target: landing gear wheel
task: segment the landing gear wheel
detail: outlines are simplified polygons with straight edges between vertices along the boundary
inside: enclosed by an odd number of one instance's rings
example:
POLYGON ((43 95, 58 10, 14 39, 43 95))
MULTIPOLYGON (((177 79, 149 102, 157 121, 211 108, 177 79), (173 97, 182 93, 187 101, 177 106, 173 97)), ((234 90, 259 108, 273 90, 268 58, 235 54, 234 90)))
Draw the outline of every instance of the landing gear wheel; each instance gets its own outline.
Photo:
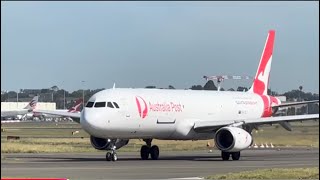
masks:
POLYGON ((234 152, 230 155, 232 155, 232 159, 235 160, 239 160, 240 158, 240 151, 238 152, 234 152))
POLYGON ((157 160, 159 156, 159 147, 155 145, 150 148, 150 153, 151 157, 153 160, 157 160))
POLYGON ((227 161, 225 160, 229 160, 230 156, 230 153, 228 152, 221 151, 221 154, 222 160, 227 161))
POLYGON ((112 154, 109 152, 107 152, 106 155, 106 161, 111 161, 112 159, 112 154))
POLYGON ((150 149, 147 145, 143 145, 141 148, 140 153, 142 161, 143 160, 147 160, 149 156, 150 149))
POLYGON ((112 161, 117 161, 118 157, 117 159, 117 155, 118 154, 114 153, 112 155, 112 161))

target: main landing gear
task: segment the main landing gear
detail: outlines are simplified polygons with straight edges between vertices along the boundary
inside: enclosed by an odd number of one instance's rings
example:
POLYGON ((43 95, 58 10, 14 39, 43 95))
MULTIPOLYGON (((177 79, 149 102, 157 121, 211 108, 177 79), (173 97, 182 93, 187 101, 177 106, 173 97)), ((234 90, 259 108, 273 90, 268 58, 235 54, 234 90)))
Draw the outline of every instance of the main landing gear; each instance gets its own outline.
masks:
POLYGON ((147 160, 149 157, 149 153, 151 157, 151 159, 156 160, 158 159, 159 155, 159 147, 155 145, 151 146, 152 139, 144 139, 143 141, 147 142, 145 143, 147 144, 142 146, 140 151, 141 159, 143 160, 147 160))
POLYGON ((224 161, 229 160, 231 154, 232 160, 239 160, 240 158, 240 151, 238 152, 227 152, 221 151, 221 156, 224 161))

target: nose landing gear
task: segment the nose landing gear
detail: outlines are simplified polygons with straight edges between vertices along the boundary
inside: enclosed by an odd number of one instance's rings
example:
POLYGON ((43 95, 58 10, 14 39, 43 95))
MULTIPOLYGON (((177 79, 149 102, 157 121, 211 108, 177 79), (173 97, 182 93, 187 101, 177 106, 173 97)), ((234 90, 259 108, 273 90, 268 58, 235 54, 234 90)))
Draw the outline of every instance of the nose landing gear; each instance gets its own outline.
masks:
POLYGON ((114 153, 110 152, 107 152, 106 156, 106 160, 109 161, 117 161, 117 155, 114 151, 114 153))
POLYGON ((112 145, 111 152, 107 152, 106 155, 106 161, 117 161, 118 159, 116 151, 116 147, 113 143, 112 145))
POLYGON ((159 157, 159 147, 155 145, 151 146, 152 139, 144 139, 144 140, 146 143, 147 144, 142 146, 140 151, 141 159, 143 160, 147 160, 149 157, 150 154, 152 160, 157 160, 159 157))

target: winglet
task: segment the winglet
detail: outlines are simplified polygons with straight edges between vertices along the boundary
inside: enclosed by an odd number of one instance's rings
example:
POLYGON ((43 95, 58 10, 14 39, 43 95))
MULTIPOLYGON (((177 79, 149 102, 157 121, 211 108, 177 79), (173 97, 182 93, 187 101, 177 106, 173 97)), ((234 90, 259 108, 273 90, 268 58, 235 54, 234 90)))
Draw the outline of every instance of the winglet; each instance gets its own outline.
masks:
POLYGON ((113 89, 115 89, 115 84, 114 82, 112 90, 113 89))
POLYGON ((257 71, 251 88, 250 88, 248 92, 252 92, 261 95, 267 95, 267 91, 269 80, 269 76, 271 68, 272 57, 274 44, 275 34, 275 30, 270 30, 267 37, 266 41, 257 71))

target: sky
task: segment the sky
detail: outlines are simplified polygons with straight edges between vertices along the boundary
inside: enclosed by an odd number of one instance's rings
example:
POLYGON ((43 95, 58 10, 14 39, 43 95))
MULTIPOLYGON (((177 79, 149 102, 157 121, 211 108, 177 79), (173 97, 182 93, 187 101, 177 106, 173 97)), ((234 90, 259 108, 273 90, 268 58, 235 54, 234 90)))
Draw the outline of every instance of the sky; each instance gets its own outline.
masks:
MULTIPOLYGON (((295 89, 302 85, 305 92, 319 93, 319 2, 312 1, 260 2, 195 2, 190 1, 182 2, 171 2, 167 1, 149 2, 145 1, 113 2, 104 1, 54 2, 47 1, 39 2, 15 2, 1 1, 1 90, 9 90, 49 88, 55 85, 69 91, 80 89, 112 88, 114 82, 118 88, 142 88, 148 85, 166 88, 169 84, 179 89, 189 88, 193 85, 205 85, 204 75, 243 75, 254 76, 256 72, 268 31, 273 28, 276 33, 269 88, 280 93, 295 89)), ((222 87, 227 88, 242 86, 251 87, 251 80, 231 80, 223 82, 222 87)))

